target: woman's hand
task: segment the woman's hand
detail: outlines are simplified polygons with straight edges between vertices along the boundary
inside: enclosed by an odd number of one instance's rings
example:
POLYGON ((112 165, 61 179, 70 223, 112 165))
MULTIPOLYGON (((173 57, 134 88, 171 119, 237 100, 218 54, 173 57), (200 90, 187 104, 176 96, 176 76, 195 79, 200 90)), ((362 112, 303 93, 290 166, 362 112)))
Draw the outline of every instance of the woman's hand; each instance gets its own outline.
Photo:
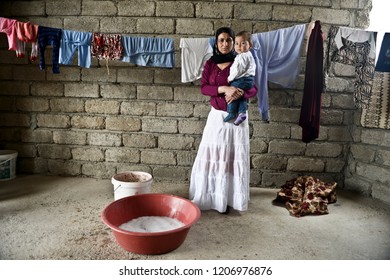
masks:
POLYGON ((228 104, 242 97, 244 93, 242 89, 237 88, 229 86, 227 91, 225 91, 225 99, 228 104))

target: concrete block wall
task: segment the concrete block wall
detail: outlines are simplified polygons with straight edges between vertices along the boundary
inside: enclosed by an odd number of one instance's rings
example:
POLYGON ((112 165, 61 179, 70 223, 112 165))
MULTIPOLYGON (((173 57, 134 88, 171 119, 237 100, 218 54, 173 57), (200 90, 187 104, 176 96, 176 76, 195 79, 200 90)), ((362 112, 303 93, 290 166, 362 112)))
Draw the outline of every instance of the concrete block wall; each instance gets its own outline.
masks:
MULTIPOLYGON (((367 27, 371 0, 342 1, 320 0, 224 0, 182 1, 70 0, 66 1, 39 0, 35 1, 1 1, 0 16, 26 21, 46 26, 73 30, 143 36, 169 37, 175 40, 175 65, 173 69, 145 67, 110 60, 107 68, 105 62, 94 59, 90 69, 79 68, 75 58, 73 66, 60 65, 60 74, 51 74, 51 51, 47 51, 45 57, 48 68, 42 71, 37 62, 16 58, 14 52, 8 51, 5 33, 0 35, 0 148, 18 150, 18 172, 71 176, 86 176, 109 179, 113 174, 128 170, 141 170, 149 172, 159 181, 188 182, 192 165, 209 109, 208 99, 200 94, 199 83, 181 83, 180 54, 179 42, 181 37, 211 37, 220 26, 230 26, 236 31, 245 29, 254 33, 268 31, 316 20, 321 20, 325 37, 331 24, 355 27, 367 27)), ((370 164, 388 166, 388 162, 380 156, 390 145, 380 146, 370 162, 356 159, 356 150, 372 143, 356 141, 355 128, 359 131, 363 140, 369 133, 357 126, 354 120, 359 112, 353 105, 353 71, 343 66, 336 66, 328 80, 328 90, 323 96, 320 139, 307 144, 301 142, 301 129, 298 125, 304 78, 305 54, 302 50, 302 70, 293 89, 287 89, 270 84, 270 124, 261 123, 256 107, 257 100, 253 99, 250 104, 251 152, 251 184, 255 187, 279 187, 287 180, 299 175, 313 175, 327 181, 336 180, 343 188, 346 169, 348 179, 358 173, 364 183, 356 184, 371 194, 389 191, 389 181, 382 181, 383 187, 372 192, 371 181, 363 171, 370 164)), ((388 172, 385 167, 377 172, 388 172)))

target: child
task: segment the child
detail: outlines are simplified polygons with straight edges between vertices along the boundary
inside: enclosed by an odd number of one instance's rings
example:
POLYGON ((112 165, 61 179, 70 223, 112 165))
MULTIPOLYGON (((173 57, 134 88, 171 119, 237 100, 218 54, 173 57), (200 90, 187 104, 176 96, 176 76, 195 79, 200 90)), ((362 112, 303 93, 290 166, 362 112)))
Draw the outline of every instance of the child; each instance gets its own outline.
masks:
MULTIPOLYGON (((252 47, 252 42, 250 33, 246 31, 241 31, 236 35, 235 40, 235 51, 237 54, 232 65, 230 69, 230 74, 228 78, 228 81, 232 87, 233 86, 242 90, 248 90, 254 86, 254 79, 256 67, 254 59, 250 51, 252 47)), ((239 99, 235 100, 227 105, 227 109, 228 115, 224 120, 226 122, 231 120, 238 116, 234 122, 235 126, 241 124, 246 118, 247 105, 247 101, 243 96, 239 99)))

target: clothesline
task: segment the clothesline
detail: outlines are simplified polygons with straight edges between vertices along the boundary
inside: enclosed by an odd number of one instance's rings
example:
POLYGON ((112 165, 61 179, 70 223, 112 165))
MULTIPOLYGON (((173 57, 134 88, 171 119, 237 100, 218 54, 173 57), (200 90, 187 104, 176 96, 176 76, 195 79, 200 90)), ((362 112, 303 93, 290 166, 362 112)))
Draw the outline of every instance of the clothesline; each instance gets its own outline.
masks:
MULTIPOLYGON (((45 69, 45 47, 51 44, 53 53, 52 60, 52 73, 60 73, 59 64, 71 65, 76 52, 78 52, 78 65, 85 68, 89 68, 91 64, 91 56, 105 61, 108 69, 108 60, 118 60, 141 66, 162 67, 171 68, 175 67, 174 46, 172 38, 139 37, 117 34, 108 34, 93 32, 85 32, 54 28, 36 25, 29 22, 25 23, 12 19, 0 17, 0 32, 6 33, 10 50, 15 50, 17 58, 25 56, 26 43, 32 43, 32 51, 29 59, 33 61, 39 56, 41 69, 45 69)), ((299 73, 299 67, 302 43, 306 32, 306 37, 310 36, 312 23, 296 25, 271 31, 252 34, 253 46, 251 51, 256 61, 256 82, 259 113, 263 121, 268 121, 269 117, 268 92, 268 82, 272 82, 288 88, 293 85, 299 73)), ((363 48, 370 52, 367 58, 363 53, 355 53, 364 64, 376 56, 378 61, 374 63, 381 72, 390 72, 390 33, 386 33, 383 38, 383 44, 378 48, 378 38, 376 32, 353 28, 334 26, 339 29, 333 39, 335 52, 345 47, 345 41, 351 41, 350 46, 357 42, 368 42, 369 46, 363 48)), ((181 60, 181 79, 183 83, 192 82, 201 78, 203 66, 212 54, 212 49, 215 42, 213 36, 203 38, 180 38, 181 60)), ((356 68, 355 98, 358 105, 362 100, 370 98, 372 83, 371 75, 367 75, 356 68), (364 99, 358 97, 364 88, 364 99)), ((330 59, 328 50, 327 60, 329 63, 330 59)))
POLYGON ((17 57, 25 57, 25 43, 32 43, 32 53, 29 60, 34 61, 39 53, 40 59, 40 69, 46 68, 44 57, 46 46, 50 45, 53 47, 52 68, 53 73, 59 74, 59 64, 71 65, 77 49, 78 52, 78 65, 81 67, 89 68, 91 63, 91 57, 96 57, 97 59, 112 60, 118 60, 135 64, 141 66, 163 67, 170 68, 174 68, 174 47, 172 38, 137 37, 118 34, 106 34, 94 32, 85 32, 61 29, 35 25, 29 22, 26 23, 11 19, 0 17, 0 32, 6 33, 8 38, 9 50, 14 50, 17 57))

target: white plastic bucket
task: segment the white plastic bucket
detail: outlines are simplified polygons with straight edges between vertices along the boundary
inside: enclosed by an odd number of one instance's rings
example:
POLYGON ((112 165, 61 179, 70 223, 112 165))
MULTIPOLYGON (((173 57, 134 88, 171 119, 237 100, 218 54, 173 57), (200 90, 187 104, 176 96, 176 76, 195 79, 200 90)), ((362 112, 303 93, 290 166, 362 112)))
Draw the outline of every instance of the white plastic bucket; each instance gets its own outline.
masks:
POLYGON ((150 193, 151 189, 151 185, 153 181, 152 175, 146 172, 138 171, 127 171, 129 172, 119 173, 112 177, 111 181, 114 187, 114 197, 116 201, 121 198, 138 194, 150 193))
POLYGON ((15 178, 16 170, 16 159, 18 154, 17 151, 11 150, 0 150, 0 181, 4 181, 9 180, 15 178))

